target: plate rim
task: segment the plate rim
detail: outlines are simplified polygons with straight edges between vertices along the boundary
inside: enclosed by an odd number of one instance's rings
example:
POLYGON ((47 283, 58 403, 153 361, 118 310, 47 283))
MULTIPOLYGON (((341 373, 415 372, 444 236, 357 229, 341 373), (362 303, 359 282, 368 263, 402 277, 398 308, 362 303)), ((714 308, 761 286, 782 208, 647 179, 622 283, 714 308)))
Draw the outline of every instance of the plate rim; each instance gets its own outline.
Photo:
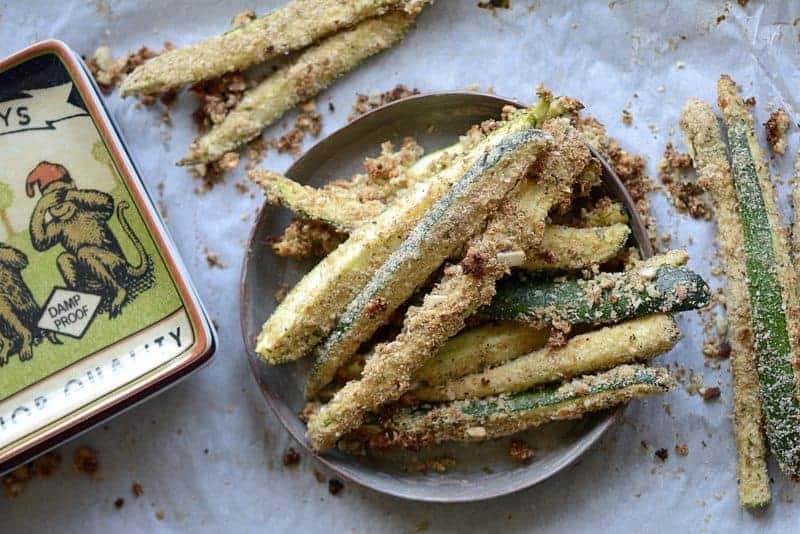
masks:
MULTIPOLYGON (((285 404, 281 398, 261 381, 256 363, 260 359, 252 346, 253 332, 248 331, 249 302, 246 293, 251 256, 260 244, 255 242, 259 228, 266 211, 272 208, 264 199, 254 218, 247 240, 241 268, 239 293, 241 333, 250 372, 267 404, 275 416, 294 441, 316 460, 344 479, 375 492, 411 501, 435 503, 462 503, 475 502, 502 497, 534 486, 556 475, 574 463, 605 434, 627 405, 623 405, 608 414, 585 436, 577 447, 566 454, 547 472, 542 472, 515 483, 510 483, 507 487, 477 495, 450 496, 444 497, 415 495, 411 492, 378 487, 363 479, 357 472, 338 462, 314 451, 309 445, 304 435, 298 435, 278 407, 285 404)), ((359 122, 395 106, 406 105, 411 101, 430 98, 471 97, 492 100, 499 104, 527 107, 525 102, 488 93, 465 91, 436 91, 412 95, 380 106, 365 113, 330 133, 303 152, 287 169, 285 174, 291 174, 292 169, 300 164, 302 160, 330 139, 359 122)), ((591 155, 600 162, 603 172, 603 181, 612 187, 614 195, 623 203, 629 215, 629 223, 638 249, 644 258, 650 258, 654 253, 644 223, 635 208, 635 204, 629 192, 607 161, 590 146, 591 155)))

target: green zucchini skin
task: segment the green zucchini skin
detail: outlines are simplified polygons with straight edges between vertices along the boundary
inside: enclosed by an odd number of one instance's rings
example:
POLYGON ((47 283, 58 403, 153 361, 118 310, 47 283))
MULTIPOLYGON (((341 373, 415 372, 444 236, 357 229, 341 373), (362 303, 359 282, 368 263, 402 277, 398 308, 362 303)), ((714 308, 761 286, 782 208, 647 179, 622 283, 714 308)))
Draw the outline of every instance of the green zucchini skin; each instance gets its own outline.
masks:
POLYGON ((485 217, 478 215, 487 211, 488 204, 500 200, 511 190, 522 175, 510 169, 503 170, 508 179, 499 179, 496 187, 487 190, 482 184, 492 178, 490 172, 501 164, 511 164, 525 154, 518 165, 527 168, 546 145, 550 136, 538 129, 528 128, 509 133, 474 163, 463 176, 426 214, 410 233, 403 243, 378 270, 359 293, 348 305, 331 333, 315 350, 315 362, 307 378, 306 396, 310 398, 333 379, 337 369, 353 356, 361 344, 369 339, 397 308, 410 297, 415 289, 479 228, 485 217), (494 197, 475 200, 473 195, 485 189, 484 193, 494 197), (461 221, 462 227, 452 227, 453 218, 461 221))
POLYGON ((479 441, 506 436, 553 421, 580 418, 590 413, 610 408, 641 396, 669 391, 676 384, 666 369, 633 365, 623 365, 601 374, 583 376, 556 387, 531 390, 514 394, 436 404, 425 404, 417 407, 400 409, 378 422, 361 428, 351 438, 363 441, 376 448, 404 447, 414 450, 445 441, 479 441))
MULTIPOLYGON (((731 98, 723 108, 728 129, 728 141, 731 155, 734 184, 739 203, 743 234, 746 277, 752 313, 751 317, 765 420, 765 430, 771 450, 783 471, 791 477, 800 477, 800 404, 797 397, 797 386, 793 364, 795 356, 791 343, 786 304, 782 292, 775 241, 783 238, 771 224, 765 195, 771 193, 763 191, 751 145, 752 127, 736 109, 730 110, 728 106, 739 108, 738 103, 731 98)), ((720 83, 720 101, 723 102, 724 78, 720 83)))
POLYGON ((495 296, 491 303, 481 311, 482 315, 491 319, 521 321, 538 325, 545 325, 565 322, 569 324, 608 324, 628 318, 638 317, 655 313, 685 311, 705 306, 708 302, 710 291, 704 280, 697 274, 685 268, 668 265, 658 267, 652 280, 643 280, 639 273, 633 272, 604 275, 604 279, 614 281, 613 287, 603 288, 604 282, 596 280, 540 281, 521 276, 513 276, 500 282, 495 296))

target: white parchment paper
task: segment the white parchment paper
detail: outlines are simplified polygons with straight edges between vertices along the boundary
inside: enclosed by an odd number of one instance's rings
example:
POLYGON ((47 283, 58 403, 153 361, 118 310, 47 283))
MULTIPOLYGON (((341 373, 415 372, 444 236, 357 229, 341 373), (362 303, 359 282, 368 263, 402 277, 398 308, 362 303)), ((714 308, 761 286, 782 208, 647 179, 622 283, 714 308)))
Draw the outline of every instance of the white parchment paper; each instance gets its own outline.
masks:
MULTIPOLYGON (((732 396, 728 361, 715 368, 703 366, 701 321, 695 312, 681 316, 685 338, 661 362, 692 368, 705 385, 722 387, 722 399, 708 403, 681 388, 667 397, 631 404, 623 420, 575 465, 537 487, 512 496, 470 505, 422 505, 384 497, 350 484, 336 497, 312 473, 322 469, 306 456, 295 468, 284 468, 280 459, 290 440, 265 406, 246 365, 239 328, 238 281, 244 243, 261 196, 238 193, 234 183, 244 180, 241 169, 203 197, 193 193, 197 183, 175 164, 192 138, 192 97, 184 94, 168 125, 160 123, 160 112, 142 109, 113 95, 107 101, 152 194, 166 207, 167 225, 219 330, 220 344, 214 363, 177 387, 60 448, 65 464, 53 479, 32 481, 15 501, 0 497, 0 532, 260 532, 546 531, 618 531, 622 532, 766 530, 789 533, 800 522, 800 490, 774 468, 774 500, 768 511, 754 516, 738 508, 730 412, 732 396), (101 470, 93 480, 72 470, 71 453, 79 443, 89 444, 100 452, 101 470), (205 250, 218 254, 225 268, 208 268, 205 250), (654 450, 664 447, 671 453, 665 463, 653 458, 654 450), (130 492, 132 482, 140 481, 145 493, 136 500, 130 492), (673 452, 677 443, 688 443, 688 457, 673 452), (126 499, 121 510, 112 505, 117 496, 126 499)), ((475 0, 437 0, 401 45, 368 62, 319 98, 324 117, 323 135, 344 124, 356 92, 379 92, 402 82, 425 92, 491 86, 497 94, 530 101, 539 80, 556 92, 578 97, 629 150, 647 155, 651 175, 668 139, 682 144, 676 121, 685 98, 696 96, 714 101, 717 76, 728 73, 756 98, 759 123, 773 106, 784 106, 797 123, 800 44, 798 40, 800 3, 751 1, 745 9, 734 2, 567 2, 511 0, 512 10, 478 10, 475 0), (623 126, 619 114, 629 101, 634 124, 623 126), (334 102, 336 111, 329 114, 326 102, 334 102)), ((56 36, 84 55, 107 43, 117 56, 145 44, 158 49, 166 39, 182 45, 226 29, 233 14, 251 8, 262 14, 283 1, 141 0, 0 0, 0 55, 5 56, 37 40, 56 36)), ((673 245, 689 247, 692 267, 718 286, 711 274, 714 226, 674 215, 664 195, 652 194, 660 232, 670 233, 673 245)), ((788 177, 798 136, 794 126, 787 157, 773 163, 776 171, 788 177)), ((262 165, 284 171, 292 157, 270 154, 262 165)), ((291 115, 267 133, 275 136, 293 120, 291 115)))

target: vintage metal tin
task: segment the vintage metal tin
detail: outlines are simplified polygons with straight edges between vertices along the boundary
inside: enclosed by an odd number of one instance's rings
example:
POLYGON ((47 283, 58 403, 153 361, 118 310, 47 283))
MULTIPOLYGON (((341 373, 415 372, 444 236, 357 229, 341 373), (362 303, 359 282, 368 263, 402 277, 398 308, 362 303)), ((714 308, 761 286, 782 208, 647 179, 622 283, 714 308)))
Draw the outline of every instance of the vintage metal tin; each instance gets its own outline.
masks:
POLYGON ((95 85, 79 56, 60 41, 48 40, 32 46, 0 62, 0 350, 0 474, 171 385, 209 360, 215 348, 215 335, 199 299, 95 85))

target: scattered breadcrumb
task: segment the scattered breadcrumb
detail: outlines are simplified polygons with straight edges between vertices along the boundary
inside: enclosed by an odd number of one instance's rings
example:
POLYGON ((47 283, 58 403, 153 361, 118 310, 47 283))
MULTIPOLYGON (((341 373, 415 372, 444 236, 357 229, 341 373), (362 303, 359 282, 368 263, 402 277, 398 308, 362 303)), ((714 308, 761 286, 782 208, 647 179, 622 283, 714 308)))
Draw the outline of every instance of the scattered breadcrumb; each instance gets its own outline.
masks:
POLYGON ((124 506, 125 502, 123 498, 122 497, 118 497, 114 502, 114 506, 116 509, 120 509, 124 506))
MULTIPOLYGON (((129 53, 125 56, 114 59, 109 46, 99 46, 90 58, 84 58, 89 71, 104 94, 110 94, 122 81, 128 74, 148 60, 162 53, 154 51, 143 45, 138 50, 129 53)), ((176 93, 172 91, 161 95, 162 103, 169 105, 174 101, 176 93)), ((150 94, 148 98, 141 100, 143 104, 150 105, 156 100, 150 94)), ((173 49, 174 45, 169 42, 165 42, 162 52, 173 49)))
POLYGON ((335 495, 339 494, 344 488, 343 483, 337 479, 331 478, 328 484, 328 489, 330 494, 335 495))
POLYGON ((687 214, 696 219, 710 220, 712 211, 710 204, 705 195, 705 191, 698 182, 690 179, 686 174, 694 167, 690 154, 678 152, 672 143, 668 142, 665 148, 663 157, 657 166, 661 183, 665 185, 671 201, 678 212, 687 214))
POLYGON ((477 3, 477 7, 485 9, 497 9, 495 8, 510 9, 510 0, 487 0, 485 1, 480 1, 477 3))
POLYGON ((143 488, 139 482, 133 482, 131 489, 133 495, 137 498, 143 495, 143 488))
POLYGON ((408 89, 404 84, 398 84, 391 90, 381 93, 369 95, 360 93, 356 95, 356 99, 352 107, 352 111, 347 120, 351 121, 367 112, 389 103, 421 93, 417 88, 408 89))
POLYGON ((527 444, 524 440, 518 439, 511 439, 509 447, 509 456, 514 460, 518 462, 526 462, 534 456, 534 449, 527 444))
POLYGON ((417 472, 424 474, 430 471, 441 474, 445 473, 455 467, 457 461, 453 458, 448 456, 443 456, 441 457, 437 457, 424 460, 416 464, 415 468, 417 472))
POLYGON ((665 448, 659 448, 659 449, 655 451, 654 455, 663 462, 667 460, 669 456, 668 450, 665 448))
POLYGON ((205 251, 205 257, 207 264, 210 268, 217 268, 224 269, 226 266, 220 259, 218 255, 209 251, 207 248, 205 251))
POLYGON ((52 476, 60 466, 61 462, 61 457, 59 453, 55 452, 49 452, 32 461, 15 469, 9 473, 5 474, 0 480, 5 490, 6 494, 9 498, 15 498, 22 492, 26 483, 33 478, 48 478, 52 476))
POLYGON ((73 453, 73 467, 79 472, 92 476, 96 474, 99 468, 99 463, 96 451, 88 446, 81 446, 73 453))
POLYGON ((162 521, 165 517, 165 512, 162 510, 157 510, 154 514, 157 520, 162 521))
POLYGON ((300 461, 300 455, 293 447, 289 447, 284 453, 282 459, 283 465, 287 467, 297 465, 300 461))
POLYGON ((768 120, 764 124, 766 132, 766 138, 771 151, 775 154, 781 155, 785 154, 787 143, 786 133, 790 126, 789 116, 784 109, 780 108, 771 113, 768 120))
POLYGON ((236 14, 233 18, 231 24, 232 29, 237 28, 244 26, 256 18, 255 12, 251 9, 236 14))
POLYGON ((621 113, 621 120, 624 125, 629 126, 631 125, 633 121, 633 117, 630 111, 626 109, 624 109, 621 113))
POLYGON ((683 443, 679 444, 676 444, 675 449, 676 453, 680 456, 687 456, 689 452, 689 449, 687 444, 683 443))
POLYGON ((333 250, 345 239, 345 235, 337 231, 323 222, 303 219, 299 219, 294 221, 287 227, 282 235, 273 239, 272 244, 273 251, 279 256, 300 259, 311 257, 320 257, 328 254, 333 250))
POLYGON ((714 400, 720 397, 721 391, 719 387, 707 387, 701 389, 700 392, 702 396, 704 401, 709 401, 714 400))

